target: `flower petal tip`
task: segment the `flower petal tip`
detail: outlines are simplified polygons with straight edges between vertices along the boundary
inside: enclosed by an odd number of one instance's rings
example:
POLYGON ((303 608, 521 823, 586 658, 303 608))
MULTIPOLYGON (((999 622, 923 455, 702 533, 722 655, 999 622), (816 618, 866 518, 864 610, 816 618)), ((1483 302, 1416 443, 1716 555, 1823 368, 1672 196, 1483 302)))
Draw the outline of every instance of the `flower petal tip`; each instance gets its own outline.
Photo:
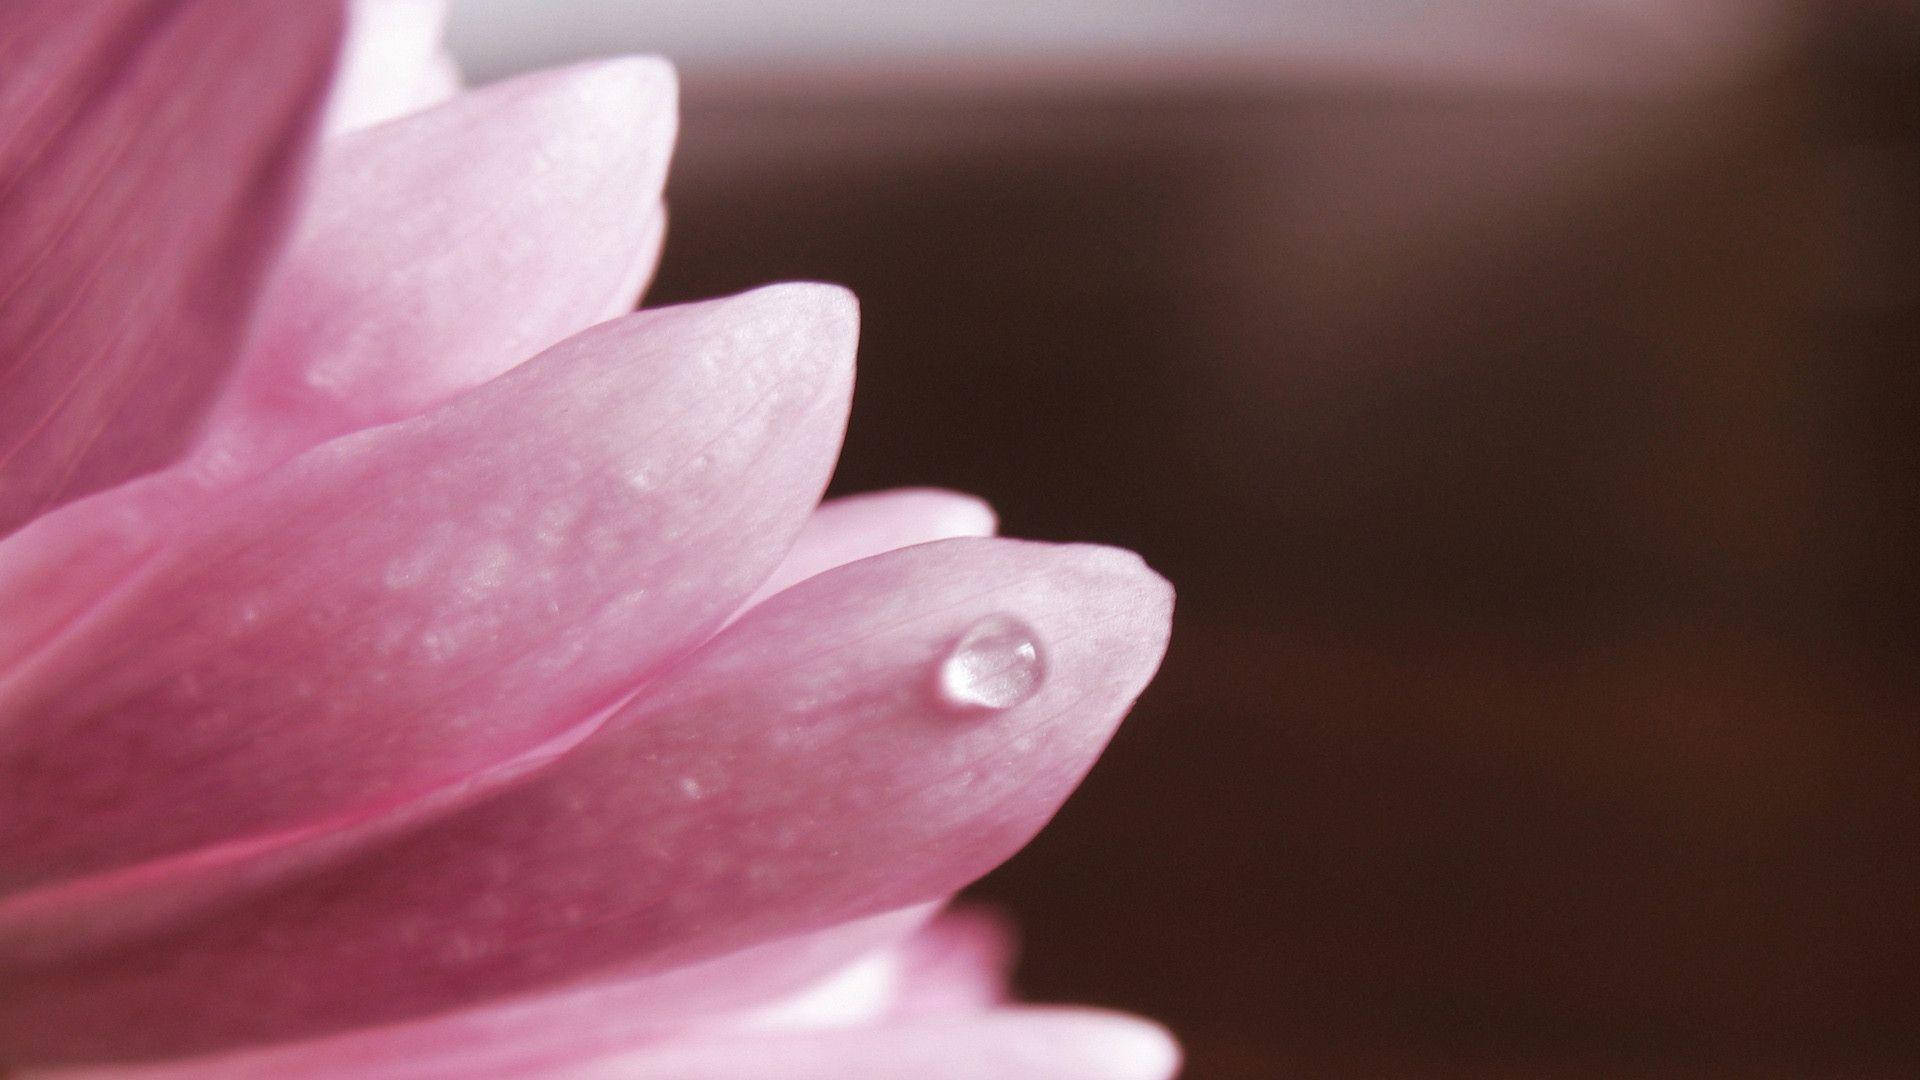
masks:
POLYGON ((582 111, 604 117, 609 125, 640 125, 640 136, 631 128, 624 132, 625 140, 608 132, 604 146, 615 146, 638 137, 644 142, 656 142, 663 126, 669 138, 678 121, 679 85, 676 67, 666 58, 655 55, 628 55, 582 62, 573 66, 531 76, 535 80, 550 79, 563 80, 577 98, 576 104, 584 107, 582 111))
POLYGON ((767 285, 715 302, 722 316, 721 332, 737 343, 746 364, 734 376, 743 379, 782 379, 815 386, 825 395, 819 401, 835 400, 842 413, 850 403, 859 329, 859 307, 854 295, 842 286, 819 283, 799 282, 767 285))
POLYGON ((1150 652, 1151 660, 1141 674, 1140 689, 1157 669, 1169 641, 1176 594, 1172 583, 1152 568, 1140 554, 1127 549, 1091 544, 1062 545, 1064 554, 1084 580, 1090 619, 1106 617, 1125 629, 1144 655, 1150 652))
POLYGON ((857 340, 859 325, 859 303, 852 291, 837 284, 803 281, 771 284, 740 294, 735 300, 750 302, 769 319, 776 318, 800 331, 804 330, 824 341, 844 343, 849 354, 857 340))
POLYGON ((1166 1028, 1152 1021, 1131 1015, 1088 1010, 1082 1017, 1079 1035, 1080 1049, 1087 1062, 1086 1077, 1104 1080, 1171 1080, 1181 1069, 1183 1055, 1177 1040, 1166 1028))
POLYGON ((993 536, 998 532, 999 518, 989 502, 978 496, 946 489, 926 487, 898 489, 892 493, 901 510, 913 509, 939 533, 939 538, 993 536))
POLYGON ((678 101, 678 77, 675 65, 666 57, 652 54, 642 54, 617 57, 594 62, 599 66, 611 71, 619 72, 630 80, 632 93, 647 100, 658 100, 663 98, 668 102, 678 101))

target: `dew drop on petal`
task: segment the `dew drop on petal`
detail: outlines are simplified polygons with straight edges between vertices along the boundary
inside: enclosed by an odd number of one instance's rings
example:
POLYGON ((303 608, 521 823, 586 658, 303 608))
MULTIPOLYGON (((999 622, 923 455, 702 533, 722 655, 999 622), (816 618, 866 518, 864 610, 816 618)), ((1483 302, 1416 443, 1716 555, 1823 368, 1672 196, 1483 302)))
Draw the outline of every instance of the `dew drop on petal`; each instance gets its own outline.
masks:
POLYGON ((938 679, 941 695, 955 708, 1003 710, 1020 704, 1035 695, 1045 677, 1045 665, 1036 633, 1024 623, 1007 615, 990 615, 970 625, 941 663, 938 679))

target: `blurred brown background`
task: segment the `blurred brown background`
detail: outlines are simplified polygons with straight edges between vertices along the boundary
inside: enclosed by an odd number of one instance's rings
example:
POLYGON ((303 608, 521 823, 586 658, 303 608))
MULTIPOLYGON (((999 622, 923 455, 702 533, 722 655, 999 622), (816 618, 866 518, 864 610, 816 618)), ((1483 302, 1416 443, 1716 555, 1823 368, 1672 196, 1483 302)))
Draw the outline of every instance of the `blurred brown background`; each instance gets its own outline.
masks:
POLYGON ((1483 82, 1359 73, 938 74, 759 76, 689 67, 660 304, 796 277, 848 283, 864 301, 863 369, 837 491, 936 483, 988 495, 1010 534, 1136 547, 1182 591, 1166 669, 1082 792, 1037 843, 976 890, 1015 913, 1029 935, 1022 987, 1032 998, 1100 1002, 1164 1018, 1188 1043, 1191 1080, 1282 1076, 1915 1076, 1920 818, 1920 483, 1920 19, 1886 4, 1840 6, 1738 61, 1633 80, 1483 82))

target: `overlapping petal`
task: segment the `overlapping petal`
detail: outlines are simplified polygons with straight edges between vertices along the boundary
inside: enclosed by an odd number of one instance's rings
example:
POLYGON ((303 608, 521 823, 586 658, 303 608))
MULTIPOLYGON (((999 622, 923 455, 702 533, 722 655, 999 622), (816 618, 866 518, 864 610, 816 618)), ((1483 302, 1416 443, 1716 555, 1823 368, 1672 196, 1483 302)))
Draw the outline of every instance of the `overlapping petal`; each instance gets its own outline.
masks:
POLYGON ((0 1048, 26 1058, 195 1051, 381 1023, 621 969, 660 972, 790 935, 946 896, 1011 854, 1045 822, 1095 757, 1164 650, 1170 592, 1136 557, 1108 549, 961 538, 902 549, 823 573, 762 604, 627 705, 582 743, 523 783, 338 868, 195 925, 80 960, 8 971, 19 1000, 0 1006, 0 1048), (1048 670, 1033 696, 1000 710, 957 708, 939 693, 940 665, 969 627, 990 616, 1017 618, 1032 631, 1048 670))
MULTIPOLYGON (((801 934, 662 974, 612 978, 555 992, 541 993, 407 1023, 357 1030, 330 1037, 199 1057, 165 1064, 50 1071, 46 1077, 140 1080, 359 1080, 373 1074, 388 1080, 464 1080, 469 1077, 541 1075, 691 1032, 742 1027, 758 1012, 800 1005, 843 983, 845 969, 905 955, 933 909, 922 906, 870 917, 809 934, 801 934), (847 966, 848 955, 864 958, 847 966)), ((901 987, 887 986, 875 1015, 889 1007, 901 987)))
POLYGON ((963 907, 948 910, 898 949, 901 964, 900 989, 891 1007, 894 1015, 904 1017, 984 1009, 1006 1002, 1016 951, 1014 930, 1003 918, 981 909, 963 907))
POLYGON ((239 1062, 197 1061, 175 1065, 113 1067, 27 1072, 20 1080, 271 1080, 462 1080, 483 1075, 492 1080, 843 1080, 902 1077, 934 1080, 1171 1080, 1182 1060, 1177 1044, 1160 1026, 1130 1016, 1078 1008, 1008 1007, 973 1016, 928 1017, 845 1030, 714 1034, 672 1040, 592 1057, 509 1065, 457 1057, 451 1066, 428 1065, 413 1069, 405 1061, 340 1067, 323 1057, 239 1062))
POLYGON ((101 599, 111 586, 158 549, 171 527, 214 494, 194 474, 174 467, 73 502, 28 523, 13 534, 0 539, 0 609, 8 616, 0 621, 0 685, 13 670, 101 599))
POLYGON ((908 1077, 923 1080, 1166 1080, 1178 1070, 1181 1056, 1173 1039, 1159 1026, 1129 1016, 1078 1008, 1007 1007, 976 1016, 937 1017, 880 1024, 844 1031, 818 1031, 672 1041, 544 1075, 543 1080, 761 1080, 844 1080, 854 1077, 908 1077))
POLYGON ((630 311, 659 254, 675 104, 671 69, 644 58, 588 64, 465 93, 438 42, 445 0, 354 0, 336 80, 341 4, 194 0, 16 1, 0 22, 0 549, 0 1005, 0 1063, 129 1061, 58 1074, 79 1079, 575 1077, 1165 1080, 1179 1054, 1157 1026, 1103 1013, 1006 1007, 1009 931, 990 916, 932 912, 1031 837, 1089 766, 1164 650, 1171 593, 1137 558, 1104 549, 992 541, 993 512, 970 497, 918 489, 816 503, 846 418, 856 319, 850 296, 821 286, 789 286, 592 325, 630 311), (985 625, 1017 628, 1033 679, 1013 698, 957 698, 941 673, 985 625))
POLYGON ((844 422, 856 328, 850 297, 827 286, 782 286, 712 303, 649 312, 594 328, 433 414, 332 442, 226 495, 161 545, 136 576, 0 684, 0 871, 14 888, 100 871, 234 837, 299 827, 427 794, 564 734, 707 636, 770 571, 826 481, 844 422))
POLYGON ((783 560, 749 601, 749 606, 817 574, 857 560, 900 548, 943 539, 992 536, 998 520, 986 502, 972 496, 935 489, 901 489, 836 498, 822 503, 809 518, 783 560))
POLYGON ((1155 1025, 1084 1010, 1013 1010, 1004 1008, 1005 930, 976 911, 946 912, 914 933, 927 911, 917 907, 795 937, 659 976, 608 982, 413 1023, 317 1040, 173 1062, 28 1072, 22 1080, 346 1080, 466 1080, 471 1077, 529 1080, 596 1075, 657 1078, 788 1076, 768 1069, 798 1069, 801 1076, 895 1076, 917 1062, 913 1076, 1065 1077, 1077 1080, 1164 1080, 1178 1064, 1178 1050, 1155 1025), (760 993, 775 985, 768 973, 790 974, 861 941, 884 942, 843 968, 765 1007, 740 1012, 741 988, 760 993), (707 1014, 690 1025, 684 1020, 703 1008, 707 1014))
POLYGON ((0 544, 0 674, 84 610, 221 487, 339 433, 420 412, 616 312, 631 309, 638 283, 651 270, 663 219, 658 200, 673 137, 675 98, 671 69, 659 61, 638 59, 587 65, 498 84, 422 115, 332 143, 321 152, 302 219, 282 269, 263 296, 253 345, 211 419, 196 462, 43 515, 0 544), (521 182, 537 171, 540 185, 521 182))
POLYGON ((677 122, 673 70, 659 59, 627 58, 534 74, 462 94, 445 105, 333 140, 317 161, 312 191, 286 261, 262 298, 259 321, 239 370, 200 448, 201 468, 219 477, 256 471, 331 436, 415 414, 512 367, 571 334, 633 307, 639 284, 650 274, 664 222, 660 201, 677 122))
POLYGON ((155 469, 184 452, 232 361, 260 279, 280 241, 324 97, 341 25, 337 2, 265 5, 248 0, 124 0, 78 5, 59 0, 9 0, 0 51, 0 209, 0 446, 0 536, 54 506, 155 469))

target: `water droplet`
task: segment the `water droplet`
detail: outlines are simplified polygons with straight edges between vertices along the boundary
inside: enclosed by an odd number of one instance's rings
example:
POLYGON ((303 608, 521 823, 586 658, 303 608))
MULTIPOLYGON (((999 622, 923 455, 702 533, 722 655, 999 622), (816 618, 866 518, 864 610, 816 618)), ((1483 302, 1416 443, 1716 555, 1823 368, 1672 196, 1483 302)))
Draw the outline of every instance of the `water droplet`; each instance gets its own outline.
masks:
POLYGON ((939 669, 940 691, 948 702, 958 707, 1000 710, 1015 706, 1034 696, 1044 678, 1045 668, 1036 633, 1021 621, 1006 615, 991 615, 976 622, 959 638, 939 669))

